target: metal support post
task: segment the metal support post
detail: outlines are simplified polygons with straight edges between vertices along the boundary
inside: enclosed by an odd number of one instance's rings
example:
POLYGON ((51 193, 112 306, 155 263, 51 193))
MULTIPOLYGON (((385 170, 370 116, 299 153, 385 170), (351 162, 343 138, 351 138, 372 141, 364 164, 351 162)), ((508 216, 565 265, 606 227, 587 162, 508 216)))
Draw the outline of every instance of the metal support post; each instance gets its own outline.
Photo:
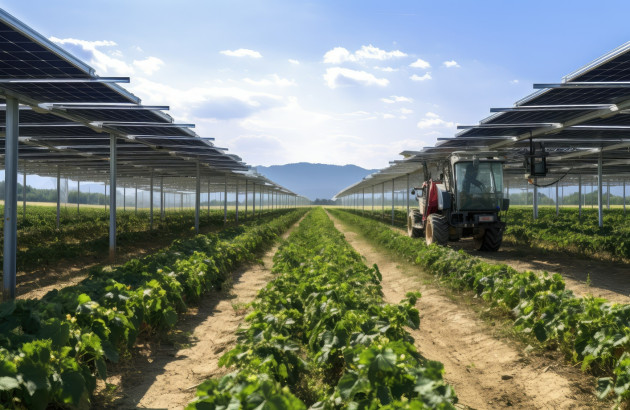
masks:
POLYGON ((150 179, 150 229, 153 230, 153 225, 154 217, 153 213, 154 207, 154 177, 153 172, 151 172, 150 179))
POLYGON ((109 257, 111 261, 115 258, 116 250, 116 207, 117 161, 117 143, 115 134, 111 134, 110 137, 110 199, 109 232, 109 257))
POLYGON ((238 179, 236 179, 235 186, 235 220, 238 225, 239 219, 239 203, 238 205, 239 199, 239 188, 238 179))
POLYGON ((603 164, 602 154, 600 151, 598 158, 598 195, 597 193, 598 201, 598 214, 599 228, 603 227, 603 212, 602 208, 603 204, 602 192, 603 188, 602 172, 603 164))
POLYGON ((180 193, 180 211, 183 211, 184 205, 184 194, 182 193, 180 193))
POLYGON ((165 216, 165 202, 164 191, 163 186, 164 188, 163 181, 163 176, 161 176, 160 179, 160 216, 161 220, 164 220, 165 216))
POLYGON ((77 214, 80 215, 80 180, 78 180, 77 183, 77 214))
POLYGON ((365 212, 365 189, 362 189, 362 214, 366 213, 365 212))
POLYGON ((255 217, 256 215, 256 185, 257 184, 253 183, 252 190, 252 216, 255 217))
POLYGON ((246 178, 245 183, 245 216, 244 214, 245 219, 247 219, 248 213, 248 181, 246 178))
POLYGON ((582 212, 582 177, 580 174, 578 177, 578 200, 579 216, 581 222, 582 212))
POLYGON ((375 194, 375 188, 373 184, 372 188, 371 205, 371 209, 372 213, 374 212, 375 194))
POLYGON ((384 209, 385 199, 385 184, 383 181, 382 186, 382 195, 381 199, 382 211, 382 219, 385 219, 385 213, 384 209))
POLYGON ((538 217, 538 195, 537 178, 534 178, 533 193, 533 218, 535 221, 538 217))
POLYGON ((626 181, 627 180, 623 179, 623 209, 625 215, 626 209, 626 181))
POLYGON ((406 215, 409 215, 410 206, 409 202, 410 188, 410 176, 411 175, 407 174, 407 188, 405 197, 406 199, 406 215))
POLYGON ((195 203, 195 229, 196 233, 200 233, 200 221, 199 223, 200 215, 200 192, 201 186, 200 165, 197 161, 196 168, 196 180, 195 203))
POLYGON ((558 196, 559 190, 559 183, 557 182, 555 186, 555 198, 556 216, 559 216, 559 194, 558 196))
POLYGON ((56 215, 56 224, 58 230, 60 227, 60 214, 61 192, 61 186, 60 169, 58 165, 57 167, 57 177, 56 184, 57 194, 56 215))
POLYGON ((210 211, 211 195, 210 190, 211 190, 210 186, 211 180, 210 182, 210 177, 208 177, 208 201, 207 208, 208 218, 210 215, 210 211))
POLYGON ((137 216, 138 204, 138 184, 136 181, 135 187, 135 191, 134 208, 134 212, 137 216))
POLYGON ((224 224, 228 223, 227 222, 227 193, 228 187, 227 189, 228 183, 228 176, 229 175, 225 174, 224 197, 224 224))
POLYGON ((19 104, 17 99, 7 96, 6 101, 5 157, 4 159, 5 167, 5 193, 4 220, 3 231, 4 236, 3 251, 3 283, 2 296, 4 301, 15 299, 16 293, 16 267, 17 245, 17 180, 18 158, 19 114, 19 104))
POLYGON ((395 186, 395 179, 392 179, 392 194, 391 199, 392 197, 391 216, 391 224, 393 227, 394 223, 394 204, 395 186))
POLYGON ((610 209, 610 179, 607 179, 607 209, 610 209))

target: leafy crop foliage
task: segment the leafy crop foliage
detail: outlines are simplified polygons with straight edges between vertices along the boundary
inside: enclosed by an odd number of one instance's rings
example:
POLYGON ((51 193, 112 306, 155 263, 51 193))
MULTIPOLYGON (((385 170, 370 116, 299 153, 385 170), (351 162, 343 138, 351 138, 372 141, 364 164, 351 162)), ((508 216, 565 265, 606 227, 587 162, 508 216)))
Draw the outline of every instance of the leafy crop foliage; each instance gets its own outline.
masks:
POLYGON ((456 251, 436 245, 426 246, 423 241, 407 237, 395 232, 386 225, 339 210, 332 210, 336 216, 360 230, 365 236, 402 257, 414 262, 440 278, 442 282, 454 288, 472 290, 495 308, 513 315, 516 330, 530 335, 549 348, 558 348, 571 360, 580 364, 583 370, 588 370, 601 377, 598 383, 599 397, 604 398, 614 393, 618 401, 628 401, 630 397, 630 305, 611 304, 604 299, 592 297, 577 298, 570 290, 566 290, 564 281, 560 275, 537 275, 531 272, 519 272, 507 265, 486 263, 461 251, 456 251))
MULTIPOLYGON (((70 212, 62 208, 60 215, 60 228, 56 228, 56 207, 27 206, 26 218, 18 211, 18 242, 17 265, 18 271, 42 267, 63 259, 96 254, 107 251, 109 244, 108 234, 109 226, 109 212, 101 208, 82 208, 79 216, 74 210, 70 212)), ((179 234, 190 231, 194 224, 194 211, 171 211, 166 213, 164 220, 160 220, 159 211, 154 216, 154 229, 150 230, 149 212, 144 210, 138 212, 118 210, 117 215, 117 241, 120 246, 132 245, 141 240, 160 237, 166 233, 179 234)), ((214 210, 210 213, 200 212, 200 226, 223 227, 223 211, 214 210)), ((232 211, 228 213, 228 220, 233 222, 236 213, 232 211)), ((0 214, 4 207, 0 206, 0 214)), ((4 241, 0 236, 0 244, 4 241)))
POLYGON ((246 318, 248 325, 238 331, 238 345, 221 358, 220 365, 236 367, 237 371, 218 380, 208 380, 199 386, 196 400, 189 405, 188 409, 216 409, 233 408, 256 409, 302 409, 308 406, 313 409, 436 408, 451 408, 456 399, 453 390, 442 380, 443 368, 442 363, 426 360, 417 352, 406 327, 418 329, 420 316, 414 306, 419 295, 411 293, 397 305, 385 304, 382 299, 378 267, 368 267, 334 227, 322 209, 318 208, 308 215, 276 254, 273 268, 276 278, 260 291, 252 306, 253 310, 246 318))
MULTIPOLYGON (((533 212, 531 207, 517 206, 512 208, 502 217, 507 223, 503 241, 530 247, 556 250, 585 256, 626 261, 630 261, 630 220, 622 209, 604 209, 604 227, 599 229, 597 209, 583 207, 581 220, 577 208, 561 208, 558 216, 556 216, 555 207, 540 207, 538 220, 533 220, 533 212)), ((372 211, 366 208, 365 210, 357 209, 347 209, 349 212, 387 223, 391 223, 391 209, 386 209, 384 214, 379 210, 372 211)), ((400 209, 395 209, 394 225, 400 228, 407 229, 406 210, 400 209)))
POLYGON ((603 216, 604 227, 600 228, 598 222, 597 209, 583 208, 581 220, 577 208, 561 209, 557 217, 555 213, 555 208, 540 208, 537 220, 533 221, 532 208, 513 208, 508 212, 507 227, 504 237, 507 241, 528 246, 566 251, 587 256, 604 256, 608 258, 626 261, 630 260, 630 221, 622 209, 604 209, 603 216))
POLYGON ((132 347, 139 333, 148 333, 172 327, 190 303, 197 301, 207 291, 220 288, 230 272, 238 263, 256 258, 255 252, 270 244, 284 231, 304 214, 304 210, 292 211, 282 210, 247 224, 225 230, 218 234, 199 235, 191 239, 177 240, 169 247, 145 258, 132 260, 113 270, 96 269, 78 285, 52 291, 39 300, 21 300, 0 304, 0 402, 4 407, 42 409, 48 406, 74 408, 88 408, 97 377, 105 378, 107 373, 106 361, 117 362, 123 352, 132 347))

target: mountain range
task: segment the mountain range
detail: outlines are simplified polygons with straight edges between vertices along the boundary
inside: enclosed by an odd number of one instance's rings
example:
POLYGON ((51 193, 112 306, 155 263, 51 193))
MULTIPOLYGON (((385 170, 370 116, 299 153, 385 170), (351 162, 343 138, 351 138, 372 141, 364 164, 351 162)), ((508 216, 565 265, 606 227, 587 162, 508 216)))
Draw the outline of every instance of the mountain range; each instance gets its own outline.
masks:
POLYGON ((282 165, 264 166, 257 166, 257 171, 273 181, 300 195, 302 195, 312 200, 319 199, 330 199, 337 193, 343 189, 359 181, 364 177, 379 170, 376 169, 365 169, 355 165, 336 165, 302 162, 282 165))

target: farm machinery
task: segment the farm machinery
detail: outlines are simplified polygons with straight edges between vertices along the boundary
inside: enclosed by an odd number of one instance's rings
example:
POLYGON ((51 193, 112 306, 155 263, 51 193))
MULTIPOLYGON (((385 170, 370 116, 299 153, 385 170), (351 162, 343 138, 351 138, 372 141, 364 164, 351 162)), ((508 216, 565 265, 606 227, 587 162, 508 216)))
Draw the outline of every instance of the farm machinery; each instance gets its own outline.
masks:
POLYGON ((509 199, 503 198, 503 161, 496 152, 453 152, 447 159, 432 161, 425 161, 423 165, 424 181, 421 187, 415 187, 411 192, 418 200, 419 207, 410 211, 408 217, 408 234, 412 237, 420 237, 424 235, 427 244, 435 243, 443 245, 450 241, 457 241, 461 238, 473 236, 479 251, 497 251, 501 246, 505 224, 500 217, 501 211, 508 211, 509 199))

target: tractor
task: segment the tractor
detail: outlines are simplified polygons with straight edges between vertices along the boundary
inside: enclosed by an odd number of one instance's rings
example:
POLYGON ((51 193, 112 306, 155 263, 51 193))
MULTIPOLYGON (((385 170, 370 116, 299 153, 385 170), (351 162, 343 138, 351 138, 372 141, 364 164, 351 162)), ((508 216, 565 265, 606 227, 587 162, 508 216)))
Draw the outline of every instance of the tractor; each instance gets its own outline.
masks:
POLYGON ((472 236, 479 251, 498 251, 501 245, 506 222, 501 221, 501 211, 508 211, 509 200, 503 197, 503 161, 496 152, 459 152, 454 152, 446 159, 434 161, 425 161, 423 165, 424 181, 421 187, 416 187, 410 192, 418 199, 419 207, 410 211, 408 217, 408 233, 410 237, 420 237, 424 234, 427 245, 434 243, 443 245, 450 241, 457 241, 461 238, 472 236), (433 180, 431 171, 439 177, 433 180))

